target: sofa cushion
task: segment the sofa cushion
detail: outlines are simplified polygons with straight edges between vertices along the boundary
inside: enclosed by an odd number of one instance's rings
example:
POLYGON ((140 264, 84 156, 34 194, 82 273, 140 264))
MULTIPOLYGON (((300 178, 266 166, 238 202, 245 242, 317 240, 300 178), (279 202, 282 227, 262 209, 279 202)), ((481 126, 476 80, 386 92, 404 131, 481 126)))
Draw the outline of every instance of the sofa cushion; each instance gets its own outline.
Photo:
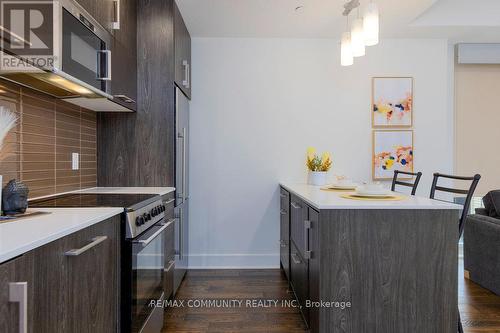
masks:
POLYGON ((486 210, 488 214, 488 216, 496 218, 500 218, 500 190, 495 190, 487 193, 483 198, 483 202, 486 210))

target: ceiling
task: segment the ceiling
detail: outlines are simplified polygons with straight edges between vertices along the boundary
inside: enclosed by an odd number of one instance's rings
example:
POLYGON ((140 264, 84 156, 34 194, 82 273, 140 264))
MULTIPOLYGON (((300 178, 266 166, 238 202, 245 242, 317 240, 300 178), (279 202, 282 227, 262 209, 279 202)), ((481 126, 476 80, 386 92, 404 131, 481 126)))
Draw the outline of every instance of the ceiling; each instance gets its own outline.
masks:
MULTIPOLYGON (((266 38, 338 38, 346 26, 346 21, 342 14, 344 0, 176 0, 190 32, 193 37, 243 37, 266 38), (303 6, 298 10, 294 9, 303 6)), ((500 0, 374 0, 379 6, 381 18, 381 38, 448 38, 456 41, 481 42, 500 42, 500 0)), ((362 7, 370 0, 361 0, 362 7)), ((351 20, 356 14, 355 10, 351 15, 351 20)))

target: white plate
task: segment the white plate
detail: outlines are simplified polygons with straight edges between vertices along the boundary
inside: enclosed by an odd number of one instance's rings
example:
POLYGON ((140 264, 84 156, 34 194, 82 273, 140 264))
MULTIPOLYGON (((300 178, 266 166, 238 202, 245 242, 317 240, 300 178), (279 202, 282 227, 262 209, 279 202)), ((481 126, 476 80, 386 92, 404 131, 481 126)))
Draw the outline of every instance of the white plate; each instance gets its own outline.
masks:
POLYGON ((384 189, 380 189, 382 190, 370 190, 372 191, 364 190, 356 190, 355 195, 361 196, 376 197, 384 197, 391 196, 392 194, 390 190, 384 189))
POLYGON ((351 184, 332 184, 325 187, 328 189, 333 189, 348 190, 352 190, 356 189, 356 187, 360 185, 353 183, 351 184))
POLYGON ((396 198, 396 196, 392 194, 380 195, 362 195, 354 193, 354 194, 350 195, 353 197, 364 198, 370 199, 368 198, 379 199, 392 198, 396 198))

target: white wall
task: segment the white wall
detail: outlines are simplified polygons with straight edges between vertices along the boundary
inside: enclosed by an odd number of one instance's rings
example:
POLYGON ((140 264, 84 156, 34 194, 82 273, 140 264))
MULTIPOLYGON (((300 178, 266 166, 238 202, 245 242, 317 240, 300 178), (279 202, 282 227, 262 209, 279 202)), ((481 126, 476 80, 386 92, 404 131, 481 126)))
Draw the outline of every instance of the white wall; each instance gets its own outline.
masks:
POLYGON ((413 76, 415 80, 414 94, 415 168, 425 173, 419 194, 427 196, 433 171, 451 172, 453 165, 453 115, 449 96, 452 71, 450 49, 445 40, 382 40, 380 45, 367 49, 367 56, 356 60, 354 66, 344 68, 339 65, 339 42, 334 40, 264 39, 228 39, 194 38, 193 43, 193 95, 190 118, 191 134, 190 141, 190 267, 279 267, 279 219, 278 181, 283 180, 303 182, 307 179, 304 161, 307 146, 333 152, 333 174, 347 174, 360 181, 371 180, 371 146, 370 97, 372 76, 413 76))

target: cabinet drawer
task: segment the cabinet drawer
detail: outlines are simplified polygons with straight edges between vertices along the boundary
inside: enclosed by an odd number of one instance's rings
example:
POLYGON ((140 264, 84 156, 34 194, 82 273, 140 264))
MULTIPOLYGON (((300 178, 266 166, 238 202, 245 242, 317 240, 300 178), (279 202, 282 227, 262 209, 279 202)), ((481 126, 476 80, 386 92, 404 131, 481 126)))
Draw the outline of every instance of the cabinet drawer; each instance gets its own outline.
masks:
POLYGON ((298 301, 302 307, 301 311, 307 324, 309 324, 309 311, 305 304, 306 300, 308 299, 309 291, 308 261, 303 258, 295 245, 293 241, 290 244, 290 266, 291 284, 296 296, 298 301))
POLYGON ((304 202, 294 195, 291 195, 290 204, 290 213, 291 219, 290 226, 290 238, 295 244, 298 250, 302 256, 307 258, 306 252, 307 248, 307 238, 306 240, 308 226, 306 221, 308 220, 308 206, 304 202))

